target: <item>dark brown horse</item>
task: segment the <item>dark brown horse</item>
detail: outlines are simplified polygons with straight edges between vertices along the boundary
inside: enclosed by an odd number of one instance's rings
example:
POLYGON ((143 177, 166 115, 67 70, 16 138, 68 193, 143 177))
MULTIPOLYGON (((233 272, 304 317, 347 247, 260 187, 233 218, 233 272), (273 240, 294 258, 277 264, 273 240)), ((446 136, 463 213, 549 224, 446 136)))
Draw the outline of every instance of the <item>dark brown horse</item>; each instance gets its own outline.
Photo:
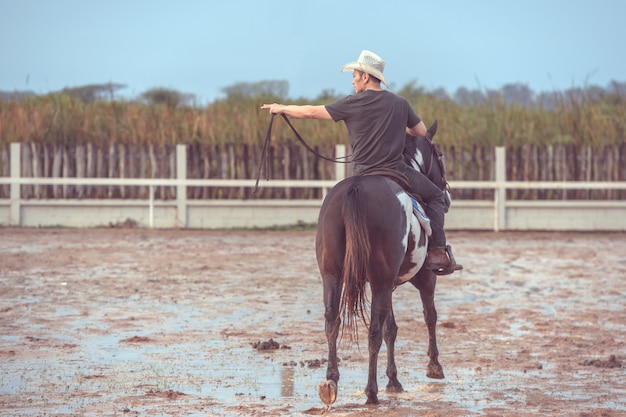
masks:
MULTIPOLYGON (((444 377, 442 368, 438 361, 438 352, 435 332, 437 317, 434 300, 436 276, 431 270, 422 267, 426 256, 428 239, 414 215, 410 197, 396 181, 381 175, 365 175, 350 177, 338 183, 327 195, 320 210, 316 240, 316 255, 323 282, 323 292, 325 311, 325 330, 329 350, 326 382, 320 385, 320 398, 330 406, 336 397, 339 375, 337 353, 337 341, 342 324, 356 333, 356 325, 358 321, 366 322, 368 329, 369 359, 368 381, 365 390, 368 404, 378 404, 377 366, 378 354, 384 338, 387 347, 387 391, 400 392, 404 390, 397 377, 394 353, 394 345, 398 329, 394 317, 392 305, 392 293, 396 287, 408 282, 419 290, 429 337, 427 377, 440 379, 444 377), (366 316, 366 287, 369 282, 371 296, 369 320, 366 316)), ((407 146, 407 158, 414 158, 416 146, 407 146)), ((429 130, 430 140, 436 129, 436 125, 429 130)))

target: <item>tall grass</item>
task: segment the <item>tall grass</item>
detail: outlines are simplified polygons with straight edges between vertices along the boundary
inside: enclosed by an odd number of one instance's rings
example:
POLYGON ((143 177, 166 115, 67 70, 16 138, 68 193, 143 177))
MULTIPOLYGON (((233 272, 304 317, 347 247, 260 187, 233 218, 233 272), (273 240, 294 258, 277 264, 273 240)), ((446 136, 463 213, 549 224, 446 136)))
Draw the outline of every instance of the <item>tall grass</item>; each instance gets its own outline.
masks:
MULTIPOLYGON (((55 94, 16 101, 0 101, 0 143, 21 142, 80 144, 89 143, 101 145, 112 143, 165 145, 195 142, 206 145, 242 144, 257 145, 263 140, 269 119, 268 112, 260 109, 261 99, 246 99, 217 101, 203 108, 184 107, 174 108, 163 105, 149 105, 137 102, 101 101, 86 103, 66 95, 55 94)), ((500 100, 469 107, 428 95, 421 95, 410 102, 427 125, 436 119, 440 122, 436 140, 443 145, 456 146, 508 146, 564 144, 596 146, 624 143, 626 139, 626 101, 622 100, 615 103, 594 102, 585 98, 561 96, 556 108, 547 110, 537 107, 506 106, 500 100)), ((347 142, 347 134, 343 124, 323 121, 298 120, 293 123, 311 146, 324 146, 347 142)), ((294 135, 282 120, 276 119, 272 141, 280 143, 292 140, 294 135)))

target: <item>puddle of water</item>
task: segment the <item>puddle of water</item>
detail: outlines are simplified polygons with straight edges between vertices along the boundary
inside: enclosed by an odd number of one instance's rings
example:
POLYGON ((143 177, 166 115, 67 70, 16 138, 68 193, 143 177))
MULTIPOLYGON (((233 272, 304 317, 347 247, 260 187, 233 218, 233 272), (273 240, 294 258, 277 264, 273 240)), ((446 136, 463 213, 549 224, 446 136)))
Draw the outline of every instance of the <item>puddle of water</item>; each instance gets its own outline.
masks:
POLYGON ((317 385, 325 379, 325 368, 310 369, 305 367, 295 366, 285 366, 251 358, 246 364, 226 366, 216 371, 208 372, 206 376, 207 381, 200 386, 199 395, 211 397, 234 404, 240 403, 244 399, 256 401, 260 398, 295 403, 299 406, 320 406, 320 401, 317 395, 317 385))
MULTIPOLYGON (((302 352, 294 351, 259 352, 248 346, 232 346, 233 341, 216 339, 194 344, 153 345, 140 343, 125 345, 119 339, 137 334, 130 332, 92 338, 86 342, 64 362, 29 362, 29 368, 24 368, 18 363, 4 363, 0 393, 36 400, 39 392, 56 392, 70 396, 74 393, 98 393, 81 399, 82 406, 104 404, 115 399, 120 391, 130 395, 143 395, 150 389, 165 391, 169 389, 207 399, 214 399, 220 402, 211 412, 218 414, 227 413, 226 407, 261 403, 303 410, 322 406, 317 394, 317 385, 325 379, 325 366, 309 368, 300 364, 285 366, 285 361, 303 356, 302 352)), ((554 377, 547 363, 540 372, 503 371, 478 372, 467 368, 451 369, 444 381, 427 380, 422 369, 400 369, 402 382, 406 392, 398 395, 407 404, 434 401, 462 404, 470 413, 481 413, 490 408, 509 408, 514 404, 525 404, 527 394, 519 386, 537 386, 537 379, 548 380, 554 377)), ((363 391, 367 378, 367 365, 342 361, 339 397, 336 406, 365 402, 363 391)), ((555 392, 545 394, 562 400, 587 401, 593 398, 584 389, 595 374, 591 371, 577 373, 575 379, 555 386, 555 392)), ((380 397, 385 400, 392 396, 383 392, 386 381, 384 374, 385 354, 381 352, 379 374, 380 397)), ((599 397, 597 406, 626 411, 626 401, 603 402, 599 397)), ((55 414, 67 414, 75 411, 62 404, 50 405, 49 412, 55 414)), ((607 387, 607 392, 622 394, 619 398, 626 399, 626 393, 618 388, 607 387)), ((136 411, 141 411, 141 407, 132 407, 136 411)), ((22 414, 29 414, 25 408, 22 414)))

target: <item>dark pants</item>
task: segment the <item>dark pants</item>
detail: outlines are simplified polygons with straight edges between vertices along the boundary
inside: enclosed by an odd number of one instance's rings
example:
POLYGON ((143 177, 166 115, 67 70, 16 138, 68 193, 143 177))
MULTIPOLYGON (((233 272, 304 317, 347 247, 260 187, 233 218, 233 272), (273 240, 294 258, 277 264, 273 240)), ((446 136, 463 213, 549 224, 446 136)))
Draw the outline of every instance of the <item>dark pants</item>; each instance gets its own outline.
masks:
POLYGON ((446 246, 446 238, 444 230, 444 217, 446 209, 445 193, 435 185, 430 179, 420 172, 412 168, 405 164, 402 164, 401 170, 408 178, 410 188, 412 193, 417 194, 421 197, 425 204, 425 211, 431 222, 432 234, 429 240, 429 247, 433 248, 446 246))

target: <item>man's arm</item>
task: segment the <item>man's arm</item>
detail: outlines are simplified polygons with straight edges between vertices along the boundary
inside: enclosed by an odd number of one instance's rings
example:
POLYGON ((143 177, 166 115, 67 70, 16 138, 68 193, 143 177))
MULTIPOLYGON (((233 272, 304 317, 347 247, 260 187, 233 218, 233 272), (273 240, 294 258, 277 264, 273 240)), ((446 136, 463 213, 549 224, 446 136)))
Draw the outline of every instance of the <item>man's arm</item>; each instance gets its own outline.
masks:
POLYGON ((419 136, 425 136, 427 132, 427 129, 423 121, 420 121, 419 123, 414 126, 410 128, 407 127, 406 132, 412 136, 418 137, 419 136))
POLYGON ((264 109, 269 109, 270 113, 275 114, 283 114, 296 119, 309 119, 332 120, 332 118, 326 109, 324 105, 286 105, 275 103, 271 104, 263 104, 261 108, 264 109))

